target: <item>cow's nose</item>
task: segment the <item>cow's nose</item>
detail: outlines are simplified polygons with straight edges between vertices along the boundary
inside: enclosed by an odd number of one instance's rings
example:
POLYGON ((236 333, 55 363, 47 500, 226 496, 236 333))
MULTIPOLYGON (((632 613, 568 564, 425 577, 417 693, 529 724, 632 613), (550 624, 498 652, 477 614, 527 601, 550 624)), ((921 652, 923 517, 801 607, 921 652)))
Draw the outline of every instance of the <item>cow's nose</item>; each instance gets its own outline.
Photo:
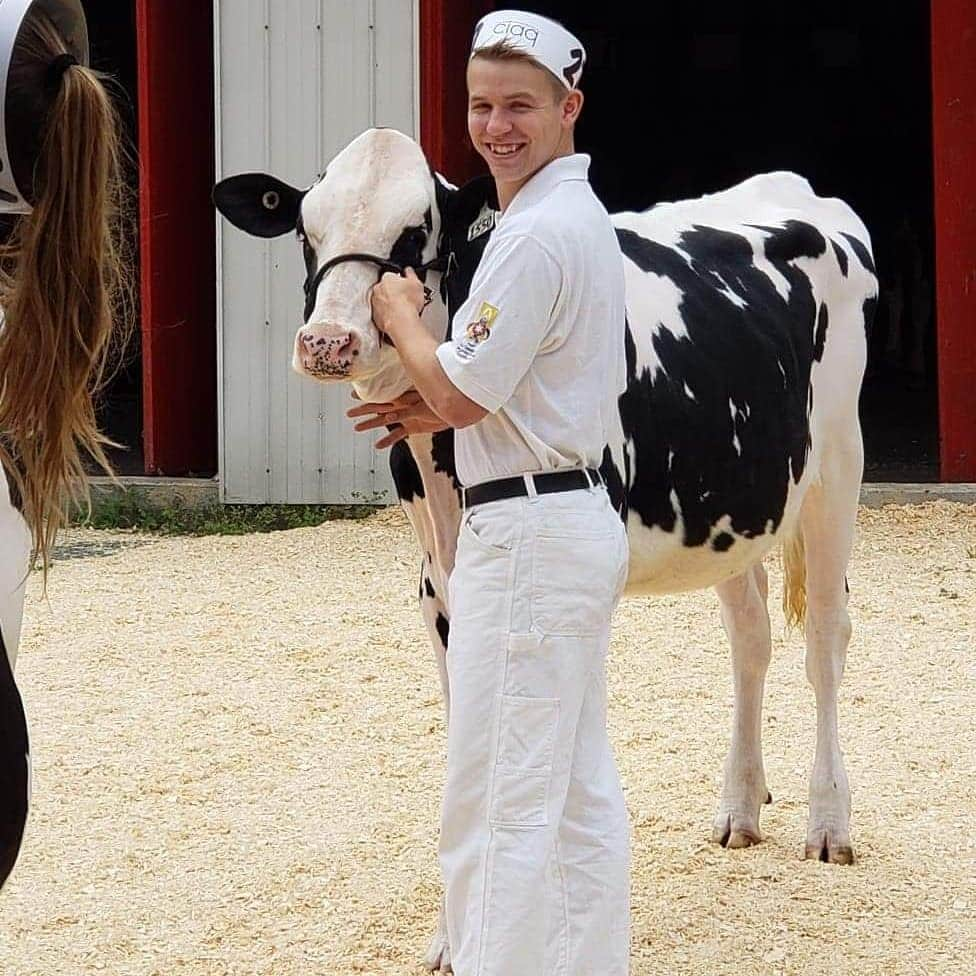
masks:
POLYGON ((303 329, 299 336, 300 358, 303 369, 309 373, 334 375, 348 372, 354 360, 359 354, 360 341, 356 335, 345 329, 329 328, 303 329))

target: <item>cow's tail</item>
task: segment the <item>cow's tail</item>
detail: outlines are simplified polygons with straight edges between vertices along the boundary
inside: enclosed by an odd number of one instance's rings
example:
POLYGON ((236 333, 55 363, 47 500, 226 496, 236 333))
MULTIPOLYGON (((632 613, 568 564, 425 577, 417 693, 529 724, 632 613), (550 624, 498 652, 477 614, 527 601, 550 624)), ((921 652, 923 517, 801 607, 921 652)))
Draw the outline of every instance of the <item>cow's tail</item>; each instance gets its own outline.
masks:
POLYGON ((783 608, 788 629, 803 629, 806 615, 806 578, 805 545, 801 528, 798 524, 783 544, 782 559, 784 580, 783 589, 783 608))

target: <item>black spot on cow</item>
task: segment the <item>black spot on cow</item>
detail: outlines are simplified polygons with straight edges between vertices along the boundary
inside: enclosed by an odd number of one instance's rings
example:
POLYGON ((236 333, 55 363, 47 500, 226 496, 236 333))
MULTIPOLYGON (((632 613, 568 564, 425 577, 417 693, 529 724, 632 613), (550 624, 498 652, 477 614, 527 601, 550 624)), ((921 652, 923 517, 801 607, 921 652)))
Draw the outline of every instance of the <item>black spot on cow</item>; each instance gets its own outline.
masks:
POLYGON ((828 326, 828 310, 826 304, 821 304, 818 316, 814 345, 814 357, 815 361, 820 362, 823 356, 828 326))
POLYGON ((424 589, 427 596, 432 599, 436 598, 436 593, 432 584, 429 578, 425 576, 423 581, 424 585, 424 589))
POLYGON ((735 541, 734 537, 730 534, 726 532, 719 532, 712 541, 712 549, 717 552, 726 552, 731 548, 735 541))
MULTIPOLYGON (((423 263, 423 250, 427 241, 428 233, 423 225, 407 226, 400 234, 393 246, 390 253, 390 260, 401 267, 407 267, 416 268, 423 263)), ((421 279, 426 278, 426 272, 421 272, 421 279)))
POLYGON ((843 276, 846 277, 848 273, 848 258, 846 253, 841 246, 831 239, 831 244, 837 258, 839 266, 843 276))
POLYGON ((26 718, 21 698, 14 679, 3 638, 0 631, 0 885, 4 882, 12 871, 20 849, 28 810, 29 748, 26 718))
POLYGON ((460 483, 457 476, 455 457, 454 429, 448 429, 433 434, 431 451, 435 472, 446 474, 450 479, 455 490, 460 498, 460 483))
POLYGON ((876 269, 872 258, 867 248, 860 240, 845 232, 842 232, 842 236, 848 241, 852 249, 863 267, 873 275, 876 275, 876 269))
POLYGON ((878 301, 877 296, 867 298, 863 305, 862 313, 864 318, 865 334, 870 337, 873 327, 878 301))
POLYGON ((439 612, 436 617, 435 626, 444 648, 448 648, 449 628, 449 621, 443 614, 439 612))
POLYGON ((425 498, 425 493, 420 471, 407 444, 403 441, 399 441, 391 447, 389 461, 391 473, 398 496, 401 502, 412 502, 416 498, 425 498))
POLYGON ((599 470, 608 492, 611 503, 620 516, 622 521, 626 524, 627 512, 627 503, 626 490, 621 475, 614 462, 610 446, 605 446, 599 470))
POLYGON ((677 518, 670 494, 676 493, 684 525, 684 545, 705 545, 717 520, 728 514, 734 534, 751 538, 776 528, 782 519, 790 479, 799 480, 806 463, 809 441, 807 403, 817 309, 810 281, 793 263, 800 257, 818 258, 826 251, 826 240, 816 228, 798 220, 777 227, 763 227, 765 256, 789 283, 788 299, 781 297, 769 277, 754 266, 752 243, 742 235, 699 225, 681 235, 678 246, 691 259, 691 267, 678 250, 645 238, 627 228, 616 231, 625 256, 643 270, 670 278, 683 295, 680 311, 688 336, 677 336, 662 327, 652 335, 635 335, 634 346, 652 345, 661 367, 655 374, 639 369, 637 354, 627 350, 629 386, 620 403, 625 438, 633 442, 635 470, 629 476, 629 506, 646 525, 673 531, 677 518), (742 299, 741 308, 721 293, 726 287, 742 299))

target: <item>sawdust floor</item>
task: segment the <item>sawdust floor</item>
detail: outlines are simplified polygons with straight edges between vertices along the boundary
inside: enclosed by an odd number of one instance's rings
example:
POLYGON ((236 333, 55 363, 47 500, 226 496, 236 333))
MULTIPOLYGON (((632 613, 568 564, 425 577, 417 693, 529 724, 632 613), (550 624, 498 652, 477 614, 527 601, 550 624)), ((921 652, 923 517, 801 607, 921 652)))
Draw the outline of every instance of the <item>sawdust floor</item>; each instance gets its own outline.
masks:
MULTIPOLYGON (((436 675, 414 602, 418 569, 413 540, 401 515, 390 509, 365 522, 238 538, 167 539, 89 532, 69 535, 43 601, 33 578, 18 676, 33 725, 35 801, 22 861, 0 901, 0 972, 5 976, 296 974, 417 974, 440 898, 435 843, 445 741, 436 675)), ((728 656, 712 593, 624 601, 618 614, 612 660, 610 720, 634 828, 633 974, 976 974, 976 739, 973 690, 976 677, 976 508, 937 503, 915 508, 863 511, 850 577, 855 631, 839 710, 854 800, 855 866, 843 869, 801 859, 815 725, 799 637, 783 637, 778 568, 771 566, 775 642, 764 723, 768 778, 776 802, 762 814, 766 841, 757 849, 728 853, 707 843, 727 740, 731 697, 728 656)))

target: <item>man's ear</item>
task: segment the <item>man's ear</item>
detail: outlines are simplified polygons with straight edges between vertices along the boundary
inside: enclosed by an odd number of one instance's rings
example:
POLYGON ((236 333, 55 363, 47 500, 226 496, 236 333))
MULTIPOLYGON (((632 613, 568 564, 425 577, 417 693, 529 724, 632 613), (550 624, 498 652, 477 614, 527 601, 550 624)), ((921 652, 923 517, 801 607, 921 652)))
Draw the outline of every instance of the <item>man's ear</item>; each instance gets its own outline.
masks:
POLYGON ((267 174, 259 173, 250 173, 227 178, 216 185, 213 191, 213 201, 219 212, 238 228, 251 235, 263 238, 274 238, 295 229, 300 216, 302 201, 307 191, 299 190, 267 174))
POLYGON ((563 122, 569 125, 574 125, 577 121, 582 111, 584 100, 584 96, 581 91, 574 89, 567 96, 566 100, 563 105, 563 122))

